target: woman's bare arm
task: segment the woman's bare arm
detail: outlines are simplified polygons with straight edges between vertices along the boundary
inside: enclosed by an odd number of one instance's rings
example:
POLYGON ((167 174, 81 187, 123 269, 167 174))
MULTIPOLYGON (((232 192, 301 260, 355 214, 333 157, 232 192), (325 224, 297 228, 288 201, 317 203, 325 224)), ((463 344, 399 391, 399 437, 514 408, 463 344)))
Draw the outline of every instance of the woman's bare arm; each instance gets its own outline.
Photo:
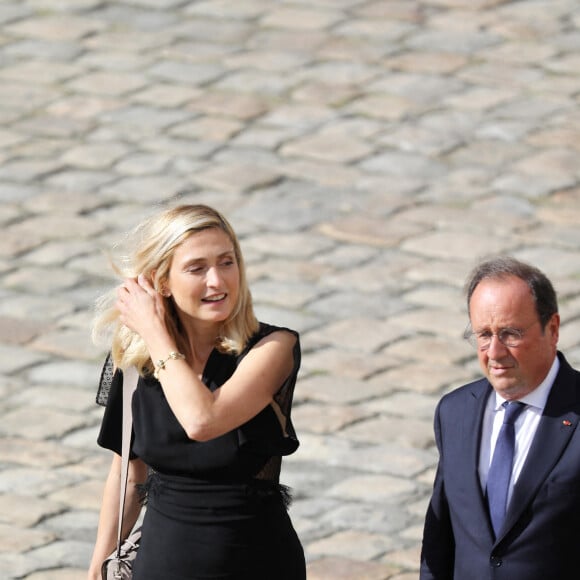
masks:
MULTIPOLYGON (((87 576, 88 580, 99 580, 101 576, 101 567, 103 562, 113 551, 117 544, 118 523, 121 465, 121 457, 115 454, 105 483, 100 513, 96 540, 92 558, 87 576)), ((123 539, 127 536, 135 524, 139 515, 141 507, 138 491, 135 485, 144 483, 147 475, 147 467, 141 460, 136 459, 129 462, 129 469, 124 513, 123 530, 123 539)))

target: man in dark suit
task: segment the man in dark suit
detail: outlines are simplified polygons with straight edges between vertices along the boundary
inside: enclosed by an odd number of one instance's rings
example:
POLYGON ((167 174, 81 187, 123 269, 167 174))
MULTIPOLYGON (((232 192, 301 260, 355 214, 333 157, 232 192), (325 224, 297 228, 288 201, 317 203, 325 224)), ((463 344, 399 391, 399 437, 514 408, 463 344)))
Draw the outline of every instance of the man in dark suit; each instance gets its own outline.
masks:
POLYGON ((499 257, 483 262, 474 269, 466 285, 470 324, 465 336, 474 344, 485 378, 463 386, 443 397, 436 410, 434 426, 439 460, 432 496, 426 516, 421 557, 420 580, 547 580, 580 577, 580 376, 557 349, 560 321, 556 296, 550 280, 538 269, 509 257, 499 257))

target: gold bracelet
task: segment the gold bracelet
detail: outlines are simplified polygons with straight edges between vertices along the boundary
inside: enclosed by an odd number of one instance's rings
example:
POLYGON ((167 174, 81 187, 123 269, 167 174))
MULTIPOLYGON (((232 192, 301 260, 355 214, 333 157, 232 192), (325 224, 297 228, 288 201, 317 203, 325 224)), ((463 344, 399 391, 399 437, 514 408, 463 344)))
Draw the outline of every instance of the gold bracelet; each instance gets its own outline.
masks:
POLYGON ((154 370, 153 374, 156 379, 159 379, 159 375, 160 371, 165 369, 166 363, 170 360, 185 359, 185 355, 179 352, 175 351, 171 351, 168 356, 165 360, 158 360, 154 370))

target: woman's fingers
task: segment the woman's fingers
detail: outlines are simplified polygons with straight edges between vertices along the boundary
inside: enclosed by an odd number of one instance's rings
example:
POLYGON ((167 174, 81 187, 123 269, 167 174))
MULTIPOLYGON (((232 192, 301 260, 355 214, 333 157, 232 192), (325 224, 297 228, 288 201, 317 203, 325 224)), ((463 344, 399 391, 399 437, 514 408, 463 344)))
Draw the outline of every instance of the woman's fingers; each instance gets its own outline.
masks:
POLYGON ((120 321, 134 331, 143 336, 150 331, 151 322, 156 319, 163 320, 164 316, 163 300, 146 276, 141 274, 136 278, 127 278, 119 287, 117 291, 117 306, 120 316, 120 321))
POLYGON ((144 274, 140 274, 137 278, 137 282, 139 286, 143 289, 149 294, 151 294, 151 292, 155 292, 155 291, 152 285, 149 281, 145 276, 144 274))

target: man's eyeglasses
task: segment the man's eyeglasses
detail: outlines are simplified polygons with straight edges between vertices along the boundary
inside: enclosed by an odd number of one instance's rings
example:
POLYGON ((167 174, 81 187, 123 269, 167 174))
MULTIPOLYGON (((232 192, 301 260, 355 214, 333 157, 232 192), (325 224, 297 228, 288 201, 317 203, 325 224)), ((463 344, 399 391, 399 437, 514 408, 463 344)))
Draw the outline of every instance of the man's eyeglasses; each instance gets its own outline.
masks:
POLYGON ((496 336, 501 343, 507 347, 519 347, 523 341, 525 333, 534 323, 525 329, 520 329, 507 327, 500 329, 497 333, 493 333, 487 330, 479 332, 472 331, 469 324, 464 333, 464 337, 471 345, 480 350, 487 350, 490 346, 493 335, 496 336))

